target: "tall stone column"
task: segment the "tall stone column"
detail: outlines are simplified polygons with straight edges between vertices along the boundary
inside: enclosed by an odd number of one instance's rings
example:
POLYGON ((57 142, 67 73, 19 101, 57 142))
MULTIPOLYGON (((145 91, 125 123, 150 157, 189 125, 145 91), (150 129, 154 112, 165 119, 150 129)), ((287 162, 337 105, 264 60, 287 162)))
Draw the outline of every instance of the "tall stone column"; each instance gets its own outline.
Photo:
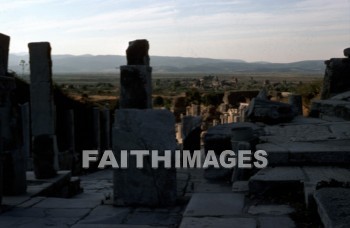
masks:
POLYGON ((18 108, 14 101, 14 96, 13 91, 16 86, 14 77, 7 72, 9 44, 10 39, 7 35, 0 34, 0 118, 1 122, 0 131, 0 138, 2 150, 1 155, 3 176, 2 183, 4 195, 18 195, 26 192, 26 158, 21 148, 21 134, 20 129, 18 108))
POLYGON ((0 34, 0 76, 4 76, 7 75, 8 69, 8 55, 9 51, 10 37, 1 33, 0 34))
POLYGON ((129 42, 129 46, 126 51, 127 55, 127 66, 120 66, 120 83, 121 87, 120 100, 120 108, 134 108, 143 109, 152 108, 152 79, 151 77, 152 69, 149 65, 149 55, 148 57, 149 44, 147 40, 137 40, 129 42))
POLYGON ((57 149, 55 133, 53 92, 52 81, 52 71, 51 50, 50 43, 46 42, 39 42, 35 43, 29 43, 30 63, 30 87, 31 117, 33 144, 33 155, 34 171, 37 179, 46 178, 50 178, 56 175, 56 171, 58 167, 55 167, 58 162, 58 149, 57 149))
POLYGON ((120 110, 116 110, 113 132, 113 150, 118 161, 121 161, 122 151, 126 151, 127 155, 129 159, 127 168, 117 169, 114 172, 114 205, 124 205, 161 206, 169 206, 175 204, 176 200, 176 171, 174 166, 167 168, 161 163, 158 168, 152 168, 151 160, 151 156, 145 156, 143 160, 143 168, 137 168, 135 156, 130 156, 130 150, 145 150, 151 152, 151 150, 159 150, 159 156, 165 156, 165 150, 172 151, 170 160, 173 162, 176 148, 175 127, 175 120, 173 114, 166 110, 152 110, 152 102, 151 73, 152 69, 149 65, 149 58, 148 53, 149 45, 147 40, 137 40, 129 43, 127 51, 127 66, 120 66, 121 74, 120 110))

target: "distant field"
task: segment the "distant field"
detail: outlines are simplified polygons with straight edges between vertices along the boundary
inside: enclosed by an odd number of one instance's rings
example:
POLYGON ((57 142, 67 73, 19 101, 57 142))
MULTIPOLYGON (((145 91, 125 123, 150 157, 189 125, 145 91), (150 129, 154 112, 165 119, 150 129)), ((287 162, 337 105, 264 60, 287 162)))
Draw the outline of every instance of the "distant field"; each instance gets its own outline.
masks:
MULTIPOLYGON (((193 73, 185 74, 187 73, 175 74, 164 74, 156 73, 152 75, 152 79, 194 79, 199 78, 210 75, 217 76, 221 79, 235 77, 242 81, 248 80, 252 77, 258 81, 270 80, 271 82, 284 80, 289 81, 296 81, 309 82, 322 79, 324 75, 315 74, 287 73, 263 73, 257 72, 245 73, 247 72, 241 73, 238 72, 230 74, 199 74, 193 73)), ((104 83, 119 84, 120 75, 116 73, 117 74, 106 74, 92 73, 90 74, 57 74, 53 75, 53 79, 55 83, 60 84, 89 84, 104 83)))

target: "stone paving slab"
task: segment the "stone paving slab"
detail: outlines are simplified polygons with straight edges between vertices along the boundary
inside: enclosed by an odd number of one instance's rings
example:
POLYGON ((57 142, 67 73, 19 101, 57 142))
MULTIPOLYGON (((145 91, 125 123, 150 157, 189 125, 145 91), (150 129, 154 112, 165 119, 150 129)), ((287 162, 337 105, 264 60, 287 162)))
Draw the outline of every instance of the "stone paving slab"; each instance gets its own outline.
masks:
POLYGON ((181 223, 180 228, 215 228, 219 227, 222 228, 230 228, 234 227, 245 228, 256 228, 257 226, 255 219, 251 218, 227 218, 207 217, 203 217, 199 218, 195 217, 184 217, 181 223))
MULTIPOLYGON (((154 228, 155 226, 144 225, 140 225, 120 224, 76 224, 78 225, 74 225, 70 228, 154 228)), ((156 226, 156 228, 168 228, 170 227, 162 226, 156 226)))
POLYGON ((242 193, 250 191, 249 190, 249 182, 247 181, 235 181, 232 185, 232 192, 238 193, 242 193))
POLYGON ((153 212, 136 212, 131 214, 130 213, 125 222, 125 224, 136 225, 145 225, 158 226, 175 227, 180 223, 181 219, 181 215, 179 214, 173 214, 165 212, 155 212, 151 211, 153 212))
POLYGON ((345 228, 349 227, 350 221, 350 189, 340 188, 323 188, 316 191, 314 195, 320 217, 325 227, 326 228, 345 228))
POLYGON ((75 218, 43 218, 23 217, 14 219, 13 217, 9 216, 0 216, 0 227, 3 228, 14 228, 12 227, 21 228, 30 228, 47 227, 51 227, 66 228, 70 227, 76 223, 77 219, 75 218))
POLYGON ((126 207, 115 207, 108 205, 100 205, 92 210, 90 214, 83 219, 83 220, 79 221, 79 224, 122 224, 128 215, 130 213, 131 209, 126 207))
POLYGON ((274 216, 272 217, 261 217, 259 218, 260 228, 269 228, 273 227, 280 228, 295 228, 296 226, 293 220, 286 216, 274 216))
POLYGON ((241 214, 244 206, 244 202, 245 198, 244 194, 232 193, 194 193, 189 203, 188 204, 183 216, 185 217, 208 216, 229 216, 241 214))
POLYGON ((75 209, 80 208, 89 208, 91 209, 99 205, 100 205, 101 202, 97 200, 85 199, 74 199, 56 198, 47 198, 32 207, 37 208, 71 208, 75 209))
POLYGON ((256 145, 256 150, 263 150, 267 152, 268 166, 279 165, 279 166, 284 165, 288 165, 289 163, 289 153, 288 149, 284 148, 283 146, 272 143, 264 143, 256 145))
POLYGON ((286 215, 290 214, 294 212, 294 209, 288 205, 253 205, 255 206, 250 206, 248 210, 248 213, 254 215, 271 215, 273 216, 286 215))

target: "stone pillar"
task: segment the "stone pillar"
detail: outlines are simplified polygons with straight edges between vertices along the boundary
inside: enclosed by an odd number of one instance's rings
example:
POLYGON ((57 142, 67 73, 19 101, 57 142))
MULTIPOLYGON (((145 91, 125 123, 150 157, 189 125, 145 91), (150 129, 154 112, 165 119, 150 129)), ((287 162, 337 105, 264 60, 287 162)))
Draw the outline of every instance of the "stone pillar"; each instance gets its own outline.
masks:
POLYGON ((94 107, 93 110, 93 141, 94 149, 96 149, 100 150, 101 146, 101 126, 100 115, 100 111, 98 107, 94 107))
POLYGON ((131 66, 121 66, 120 68, 121 76, 120 83, 121 87, 120 102, 120 108, 134 108, 143 109, 152 108, 152 100, 151 93, 152 95, 151 82, 151 78, 152 68, 148 66, 136 65, 131 66))
POLYGON ((125 150, 128 160, 128 168, 115 169, 114 174, 114 204, 118 206, 121 205, 126 205, 159 206, 170 206, 175 204, 176 200, 176 171, 174 165, 176 144, 175 129, 175 119, 173 114, 166 110, 151 110, 152 106, 152 90, 151 73, 152 69, 149 65, 149 58, 148 53, 149 45, 147 40, 137 40, 129 43, 127 51, 127 66, 121 66, 121 80, 120 109, 116 111, 113 132, 113 150, 117 161, 121 161, 121 153, 125 150), (144 150, 148 151, 155 150, 159 152, 158 156, 164 156, 166 150, 170 150, 171 168, 165 168, 164 163, 160 163, 158 168, 151 167, 151 157, 147 156, 143 157, 143 168, 137 168, 136 163, 136 156, 130 156, 130 150, 144 150))
POLYGON ((29 157, 32 155, 30 154, 31 148, 31 143, 30 124, 30 112, 29 103, 26 103, 20 106, 21 110, 22 127, 23 143, 23 152, 26 159, 29 160, 29 157))
POLYGON ((171 168, 165 168, 163 162, 160 162, 158 168, 151 168, 151 156, 147 156, 143 157, 143 168, 136 168, 136 155, 130 156, 130 150, 144 150, 148 151, 155 150, 159 151, 159 156, 164 156, 164 150, 176 151, 175 127, 175 119, 173 114, 167 110, 155 110, 121 109, 116 111, 115 116, 115 126, 113 130, 113 149, 117 161, 121 161, 121 151, 126 150, 128 161, 128 168, 117 168, 114 172, 114 204, 118 206, 123 205, 138 205, 155 207, 156 206, 170 206, 175 204, 176 200, 176 170, 174 166, 175 158, 174 153, 171 154, 171 168))
POLYGON ((58 150, 55 145, 56 138, 55 134, 53 90, 52 83, 52 72, 51 49, 49 42, 39 42, 37 43, 29 43, 30 65, 30 90, 31 112, 31 125, 33 141, 33 155, 34 171, 37 178, 50 178, 56 175, 58 160, 58 150))
POLYGON ((147 40, 136 40, 130 42, 127 51, 126 49, 127 57, 127 63, 128 65, 120 67, 120 83, 121 87, 120 98, 120 108, 134 108, 143 109, 152 108, 152 81, 151 77, 152 69, 149 65, 149 58, 148 53, 149 45, 147 40))
POLYGON ((7 75, 8 69, 8 59, 9 51, 10 37, 6 35, 0 33, 0 76, 4 76, 7 75))
POLYGON ((101 131, 102 137, 102 143, 101 141, 102 150, 111 149, 111 136, 110 119, 110 112, 109 108, 105 108, 102 112, 101 124, 102 132, 101 131))
POLYGON ((7 35, 0 34, 0 118, 1 122, 0 131, 2 150, 1 155, 3 176, 2 181, 3 191, 4 195, 18 195, 26 192, 26 159, 21 148, 21 136, 19 119, 20 119, 16 106, 13 101, 14 97, 13 91, 16 86, 14 77, 8 74, 7 70, 9 43, 10 39, 7 35))
POLYGON ((289 104, 291 104, 294 110, 297 115, 303 115, 302 98, 302 96, 300 95, 290 95, 289 98, 289 104))

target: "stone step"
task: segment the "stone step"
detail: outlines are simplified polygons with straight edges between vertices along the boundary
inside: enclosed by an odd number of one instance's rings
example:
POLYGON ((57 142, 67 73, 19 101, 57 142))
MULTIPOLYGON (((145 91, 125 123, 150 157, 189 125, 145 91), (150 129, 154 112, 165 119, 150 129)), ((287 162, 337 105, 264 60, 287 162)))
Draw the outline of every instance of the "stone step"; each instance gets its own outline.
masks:
POLYGON ((192 196, 190 201, 187 206, 183 216, 186 217, 201 217, 222 216, 232 216, 241 214, 244 206, 245 196, 244 194, 232 193, 194 193, 192 196))
POLYGON ((350 189, 340 188, 323 188, 316 191, 314 195, 315 200, 317 205, 319 214, 325 228, 344 228, 349 227, 350 221, 350 189))
POLYGON ((272 142, 260 144, 259 143, 256 147, 257 150, 263 150, 267 152, 268 156, 267 158, 270 166, 282 166, 289 165, 287 166, 300 165, 345 165, 350 163, 350 149, 349 140, 328 140, 330 141, 308 142, 272 142))
POLYGON ((328 182, 332 180, 342 183, 346 184, 350 183, 350 170, 346 168, 326 166, 305 166, 301 167, 295 166, 292 167, 286 166, 284 167, 277 167, 273 168, 269 167, 265 169, 261 170, 256 174, 250 178, 249 183, 249 192, 255 194, 263 195, 269 192, 274 192, 279 191, 280 193, 284 189, 289 192, 303 189, 305 197, 305 202, 308 207, 313 200, 313 194, 316 190, 316 186, 321 182, 328 182))
POLYGON ((262 195, 272 193, 278 191, 282 193, 285 191, 294 191, 302 189, 303 185, 302 182, 305 178, 305 175, 300 167, 281 167, 271 168, 269 167, 261 170, 249 179, 249 192, 253 194, 262 195))

